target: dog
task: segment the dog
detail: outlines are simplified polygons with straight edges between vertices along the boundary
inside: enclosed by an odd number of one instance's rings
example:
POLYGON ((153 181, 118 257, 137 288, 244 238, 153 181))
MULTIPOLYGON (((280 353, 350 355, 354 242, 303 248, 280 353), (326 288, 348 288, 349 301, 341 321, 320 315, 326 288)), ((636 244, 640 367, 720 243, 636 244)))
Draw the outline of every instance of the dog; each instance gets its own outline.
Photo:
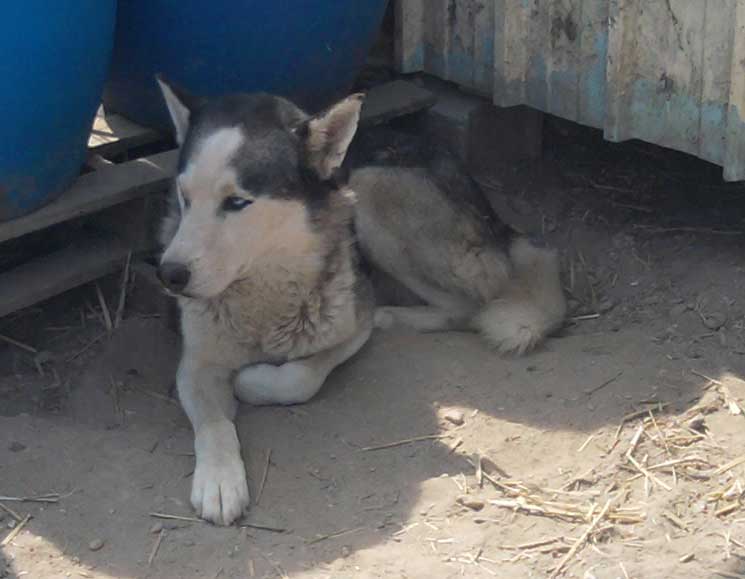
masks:
POLYGON ((331 371, 358 352, 375 329, 401 324, 423 331, 477 330, 501 352, 525 353, 563 322, 566 306, 559 278, 559 263, 556 251, 538 245, 503 223, 467 178, 448 169, 362 167, 349 173, 342 164, 358 125, 364 95, 354 94, 313 116, 282 97, 259 93, 206 99, 195 96, 159 77, 158 81, 180 145, 180 160, 161 234, 164 249, 157 272, 163 284, 178 299, 184 348, 177 373, 178 394, 194 430, 196 463, 190 502, 201 518, 228 526, 240 518, 251 502, 234 421, 238 400, 255 405, 304 403, 315 395, 331 371), (377 306, 366 263, 387 273, 421 298, 423 306, 377 306))

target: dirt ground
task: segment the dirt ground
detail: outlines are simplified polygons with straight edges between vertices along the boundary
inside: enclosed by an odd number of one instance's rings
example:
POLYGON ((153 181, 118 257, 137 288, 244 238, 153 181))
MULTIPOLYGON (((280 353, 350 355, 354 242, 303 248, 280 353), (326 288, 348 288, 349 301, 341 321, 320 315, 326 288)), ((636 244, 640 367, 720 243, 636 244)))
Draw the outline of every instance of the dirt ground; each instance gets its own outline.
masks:
MULTIPOLYGON (((378 333, 357 357, 335 372, 319 396, 307 405, 289 408, 242 408, 237 421, 255 503, 242 528, 218 528, 197 521, 153 518, 152 512, 193 518, 188 500, 193 464, 191 430, 172 393, 179 341, 141 293, 136 277, 122 324, 109 334, 93 285, 0 321, 0 332, 39 350, 40 355, 0 342, 0 496, 41 497, 43 502, 0 501, 0 538, 12 536, 0 549, 0 577, 176 578, 289 577, 295 579, 348 578, 547 577, 567 559, 563 576, 589 579, 745 577, 745 512, 741 506, 745 465, 731 462, 743 455, 745 383, 745 253, 743 247, 745 188, 721 183, 719 167, 641 143, 607 144, 594 132, 548 119, 543 158, 478 176, 493 203, 510 223, 544 235, 561 250, 573 319, 539 351, 520 359, 499 359, 473 335, 378 333), (11 510, 27 522, 18 534, 11 510), (366 449, 406 439, 418 440, 381 449, 366 449)), ((378 154, 378 160, 401 161, 411 136, 400 126, 402 138, 378 154)), ((115 311, 119 282, 115 277, 100 284, 109 308, 115 311)))

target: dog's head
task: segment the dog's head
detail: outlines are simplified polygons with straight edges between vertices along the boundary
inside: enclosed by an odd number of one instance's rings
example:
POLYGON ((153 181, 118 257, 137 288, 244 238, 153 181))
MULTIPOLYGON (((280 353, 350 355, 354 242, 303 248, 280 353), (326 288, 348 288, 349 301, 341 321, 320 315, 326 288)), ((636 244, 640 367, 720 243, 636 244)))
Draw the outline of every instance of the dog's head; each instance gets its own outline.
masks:
POLYGON ((266 94, 231 95, 211 100, 197 98, 159 78, 159 83, 175 128, 177 140, 181 148, 179 165, 174 188, 178 204, 171 218, 173 222, 159 269, 159 278, 172 293, 198 298, 215 297, 265 263, 293 263, 292 267, 316 267, 311 261, 319 259, 321 237, 313 226, 312 213, 322 209, 340 185, 341 167, 348 147, 356 131, 363 99, 361 94, 352 95, 315 116, 308 115, 286 99, 266 94))

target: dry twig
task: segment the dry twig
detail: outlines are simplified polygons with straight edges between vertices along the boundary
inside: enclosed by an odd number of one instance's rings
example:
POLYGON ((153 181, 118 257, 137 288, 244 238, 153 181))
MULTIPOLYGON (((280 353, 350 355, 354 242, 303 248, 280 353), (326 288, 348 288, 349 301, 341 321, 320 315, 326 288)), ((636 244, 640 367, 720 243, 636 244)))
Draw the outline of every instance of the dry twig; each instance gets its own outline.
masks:
POLYGON ((745 463, 745 455, 737 458, 723 465, 718 468, 712 473, 714 476, 718 476, 744 463, 745 463))
POLYGON ((149 516, 160 519, 173 520, 188 522, 197 523, 204 523, 205 521, 201 519, 195 517, 191 517, 175 515, 163 513, 151 512, 149 516))
POLYGON ((83 347, 79 350, 71 355, 65 360, 68 362, 70 362, 77 358, 87 351, 93 346, 99 342, 109 334, 107 332, 103 332, 103 333, 97 336, 90 341, 83 347))
POLYGON ((122 322, 126 301, 127 286, 130 274, 130 268, 132 255, 132 251, 128 252, 122 277, 120 288, 119 298, 114 320, 113 325, 114 328, 118 328, 122 322))
POLYGON ((9 507, 0 503, 0 508, 10 515, 16 522, 19 522, 24 519, 19 514, 9 507))
POLYGON ((258 505, 261 499, 266 482, 270 465, 270 461, 272 452, 271 448, 267 450, 265 464, 261 480, 257 494, 256 500, 255 504, 258 505))
POLYGON ((148 566, 152 566, 152 564, 156 556, 162 541, 165 534, 165 529, 161 529, 156 539, 148 559, 148 566))
POLYGON ((2 334, 0 334, 0 340, 4 341, 25 351, 33 354, 37 354, 40 352, 36 348, 2 334))
POLYGON ((95 287, 96 291, 106 328, 109 333, 113 331, 113 325, 111 315, 109 309, 99 285, 96 282, 95 287))
MULTIPOLYGON (((59 500, 59 495, 55 493, 49 493, 51 494, 32 497, 22 497, 4 496, 0 496, 0 501, 17 502, 26 502, 49 503, 57 503, 59 500)), ((15 515, 8 510, 9 514, 18 520, 20 519, 17 514, 15 515)), ((0 503, 0 508, 5 508, 0 503)))
POLYGON ((392 448, 416 442, 431 440, 438 440, 452 437, 452 434, 439 434, 435 435, 428 435, 409 438, 389 443, 373 446, 363 447, 359 449, 360 452, 367 451, 373 451, 392 448))
POLYGON ((328 539, 335 538, 362 530, 365 527, 359 527, 355 528, 351 528, 327 534, 321 535, 317 535, 314 539, 309 539, 305 541, 308 545, 317 543, 328 539))
POLYGON ((568 563, 585 543, 593 531, 606 515, 610 508, 612 500, 608 499, 603 508, 597 516, 596 516, 588 527, 553 571, 549 577, 549 579, 555 579, 562 571, 568 563))
POLYGON ((22 530, 31 519, 33 517, 30 515, 26 515, 10 532, 0 543, 0 547, 3 547, 7 545, 16 538, 16 537, 22 530))
POLYGON ((599 385, 595 387, 588 389, 584 391, 588 396, 592 396, 595 393, 606 387, 614 382, 623 375, 624 371, 619 371, 616 375, 605 381, 599 385))

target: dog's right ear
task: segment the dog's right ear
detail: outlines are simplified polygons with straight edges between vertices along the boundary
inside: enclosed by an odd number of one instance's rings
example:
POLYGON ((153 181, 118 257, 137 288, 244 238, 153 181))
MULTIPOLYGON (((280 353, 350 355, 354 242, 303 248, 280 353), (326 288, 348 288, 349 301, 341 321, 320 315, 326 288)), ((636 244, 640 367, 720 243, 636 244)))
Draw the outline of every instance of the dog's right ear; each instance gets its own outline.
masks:
POLYGON ((189 127, 189 124, 192 113, 201 103, 201 99, 192 95, 182 88, 168 81, 162 75, 157 74, 156 79, 162 93, 176 132, 176 138, 179 145, 182 145, 189 127))
POLYGON ((338 168, 342 165, 349 146, 357 130, 362 106, 364 99, 364 94, 356 93, 338 102, 322 112, 310 118, 297 127, 294 132, 303 140, 305 149, 305 161, 309 168, 314 171, 321 180, 328 180, 338 168))

